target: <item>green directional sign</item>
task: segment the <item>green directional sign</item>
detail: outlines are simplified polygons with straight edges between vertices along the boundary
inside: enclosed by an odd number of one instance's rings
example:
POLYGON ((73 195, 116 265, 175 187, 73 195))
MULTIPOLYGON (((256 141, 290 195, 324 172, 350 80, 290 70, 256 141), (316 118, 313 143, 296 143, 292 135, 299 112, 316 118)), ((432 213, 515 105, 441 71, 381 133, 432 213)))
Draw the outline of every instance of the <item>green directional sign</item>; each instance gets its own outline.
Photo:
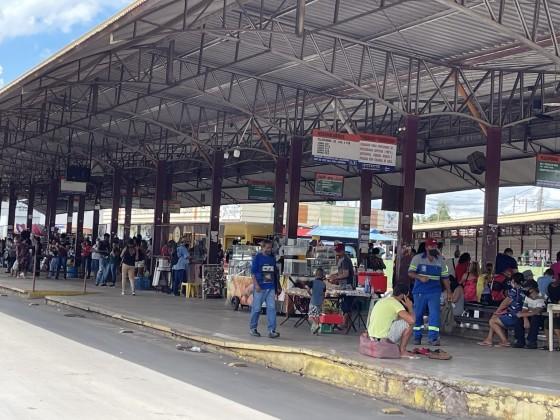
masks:
POLYGON ((336 198, 343 198, 343 193, 344 177, 339 175, 324 174, 320 173, 315 173, 315 194, 321 196, 336 198))
POLYGON ((560 188, 560 155, 552 155, 538 154, 536 161, 536 185, 538 186, 554 188, 560 188))
POLYGON ((274 201, 274 189, 273 185, 266 183, 252 183, 248 185, 248 200, 265 201, 274 201))

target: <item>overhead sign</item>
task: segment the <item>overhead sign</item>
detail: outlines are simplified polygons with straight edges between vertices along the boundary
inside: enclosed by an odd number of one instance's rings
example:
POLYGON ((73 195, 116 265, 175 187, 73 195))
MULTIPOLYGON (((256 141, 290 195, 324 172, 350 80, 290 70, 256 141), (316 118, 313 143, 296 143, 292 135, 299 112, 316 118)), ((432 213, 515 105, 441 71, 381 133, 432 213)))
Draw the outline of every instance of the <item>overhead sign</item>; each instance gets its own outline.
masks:
POLYGON ((382 172, 390 171, 396 166, 397 144, 397 139, 394 137, 363 133, 359 134, 348 134, 319 130, 314 130, 312 142, 312 154, 315 160, 330 163, 340 163, 356 165, 362 168, 382 172))
POLYGON ((554 188, 560 188, 560 155, 538 154, 536 160, 536 185, 538 186, 554 188))
POLYGON ((62 178, 60 182, 60 192, 63 193, 86 193, 87 189, 87 183, 83 182, 69 181, 63 178, 62 178))
POLYGON ((343 193, 344 177, 339 175, 335 175, 320 173, 315 173, 315 194, 321 196, 336 198, 343 198, 343 193))
POLYGON ((265 201, 274 201, 274 186, 268 182, 250 181, 248 188, 248 200, 265 201))

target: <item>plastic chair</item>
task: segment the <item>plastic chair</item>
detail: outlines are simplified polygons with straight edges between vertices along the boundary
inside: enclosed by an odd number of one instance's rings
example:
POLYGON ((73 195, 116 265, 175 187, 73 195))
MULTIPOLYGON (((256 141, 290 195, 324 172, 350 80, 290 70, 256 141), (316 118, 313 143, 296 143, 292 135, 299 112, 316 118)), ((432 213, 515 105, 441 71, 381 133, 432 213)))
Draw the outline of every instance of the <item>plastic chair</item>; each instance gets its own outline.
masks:
POLYGON ((187 299, 192 297, 197 298, 200 296, 201 285, 200 283, 184 282, 181 285, 181 293, 184 287, 185 289, 185 295, 187 299))

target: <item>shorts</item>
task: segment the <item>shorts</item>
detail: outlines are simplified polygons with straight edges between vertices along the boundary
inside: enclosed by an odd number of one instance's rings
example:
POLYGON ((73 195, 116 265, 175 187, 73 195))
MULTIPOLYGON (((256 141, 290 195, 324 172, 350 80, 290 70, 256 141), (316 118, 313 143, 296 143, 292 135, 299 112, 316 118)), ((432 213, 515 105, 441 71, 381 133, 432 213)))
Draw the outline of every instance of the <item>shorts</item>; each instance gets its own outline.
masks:
POLYGON ((408 323, 402 319, 397 320, 393 321, 388 334, 387 339, 393 343, 398 344, 400 341, 404 333, 409 327, 408 323))
POLYGON ((500 315, 499 319, 505 328, 515 328, 516 325, 519 319, 515 316, 510 314, 506 314, 501 316, 500 315))
POLYGON ((309 304, 308 315, 308 316, 313 318, 317 318, 321 315, 322 311, 322 305, 317 305, 309 304))

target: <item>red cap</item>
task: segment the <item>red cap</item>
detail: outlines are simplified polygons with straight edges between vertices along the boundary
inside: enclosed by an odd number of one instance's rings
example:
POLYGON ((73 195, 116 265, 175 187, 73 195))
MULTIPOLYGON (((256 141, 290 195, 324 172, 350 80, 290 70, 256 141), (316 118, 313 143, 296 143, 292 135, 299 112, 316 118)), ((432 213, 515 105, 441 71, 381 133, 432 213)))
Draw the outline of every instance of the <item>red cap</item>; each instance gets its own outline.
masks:
POLYGON ((437 248, 438 243, 436 239, 432 238, 429 238, 425 240, 425 246, 436 246, 437 248))
POLYGON ((339 243, 335 245, 335 252, 344 252, 345 248, 344 244, 340 243, 339 243))

